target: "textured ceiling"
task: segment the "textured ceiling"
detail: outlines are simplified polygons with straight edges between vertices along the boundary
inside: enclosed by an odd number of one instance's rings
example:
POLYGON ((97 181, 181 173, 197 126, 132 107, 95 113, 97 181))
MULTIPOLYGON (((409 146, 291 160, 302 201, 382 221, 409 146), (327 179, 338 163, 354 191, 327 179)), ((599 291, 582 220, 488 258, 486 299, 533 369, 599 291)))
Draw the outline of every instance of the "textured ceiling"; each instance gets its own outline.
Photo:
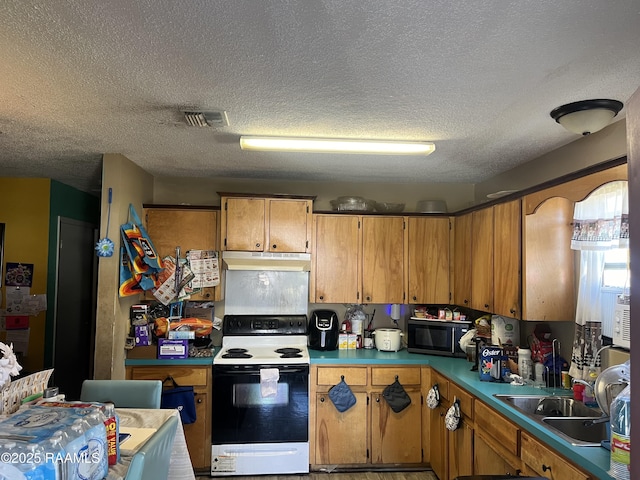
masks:
POLYGON ((50 177, 85 191, 99 190, 101 154, 119 152, 155 176, 228 177, 317 181, 392 182, 480 182, 576 139, 551 119, 548 112, 561 104, 589 98, 612 98, 625 102, 640 85, 640 2, 636 0, 439 1, 249 0, 94 0, 3 0, 0 4, 0 176, 50 177), (241 152, 237 139, 244 134, 434 141, 437 149, 430 157, 411 157, 241 152), (218 128, 188 127, 181 114, 182 109, 227 110, 230 126, 218 128))

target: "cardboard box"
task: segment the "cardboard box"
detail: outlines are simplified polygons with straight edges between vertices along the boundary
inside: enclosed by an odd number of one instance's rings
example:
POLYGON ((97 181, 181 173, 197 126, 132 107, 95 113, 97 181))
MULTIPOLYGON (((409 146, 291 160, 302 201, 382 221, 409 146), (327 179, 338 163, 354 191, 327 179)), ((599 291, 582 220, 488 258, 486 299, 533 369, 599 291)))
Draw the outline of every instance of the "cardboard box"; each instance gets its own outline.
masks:
POLYGON ((152 344, 150 332, 148 325, 134 325, 135 335, 135 346, 149 346, 152 344))
POLYGON ((170 330, 168 333, 168 338, 171 339, 195 339, 195 331, 170 330))
POLYGON ((184 339, 168 339, 160 338, 158 341, 158 359, 183 359, 188 358, 188 340, 184 339))
POLYGON ((158 358, 158 349, 157 345, 151 345, 149 346, 137 346, 127 351, 127 359, 154 359, 158 358))
POLYGON ((340 333, 339 336, 338 349, 342 350, 348 348, 348 334, 344 333, 340 333))

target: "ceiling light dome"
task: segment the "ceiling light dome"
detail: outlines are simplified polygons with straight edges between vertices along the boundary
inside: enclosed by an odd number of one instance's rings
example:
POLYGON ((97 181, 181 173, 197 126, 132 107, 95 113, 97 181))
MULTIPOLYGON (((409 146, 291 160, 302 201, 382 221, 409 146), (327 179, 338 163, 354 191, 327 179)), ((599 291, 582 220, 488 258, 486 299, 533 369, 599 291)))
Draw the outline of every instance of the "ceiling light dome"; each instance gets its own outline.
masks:
POLYGON ((558 123, 570 132, 585 136, 598 131, 607 126, 623 107, 623 103, 617 100, 603 99, 594 99, 575 102, 560 106, 550 112, 550 116, 558 123))

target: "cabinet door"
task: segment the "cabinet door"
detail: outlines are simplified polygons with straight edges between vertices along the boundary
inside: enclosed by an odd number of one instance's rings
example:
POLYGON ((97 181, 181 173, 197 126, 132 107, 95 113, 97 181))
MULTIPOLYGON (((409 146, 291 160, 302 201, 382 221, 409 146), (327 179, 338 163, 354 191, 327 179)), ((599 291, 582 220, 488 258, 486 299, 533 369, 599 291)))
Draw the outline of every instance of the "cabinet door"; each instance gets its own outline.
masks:
POLYGON ((223 207, 225 211, 222 216, 225 220, 223 227, 223 249, 231 251, 264 251, 265 235, 265 199, 259 198, 225 198, 223 207))
POLYGON ((472 231, 472 214, 466 214, 454 218, 454 236, 453 259, 453 304, 462 306, 471 307, 471 271, 472 263, 471 259, 472 231))
POLYGON ((496 442, 489 437, 485 437, 481 430, 475 432, 473 451, 474 465, 474 475, 510 475, 516 477, 522 472, 517 457, 511 464, 510 459, 513 457, 508 457, 492 448, 496 442))
POLYGON ((420 304, 448 304, 450 300, 449 271, 449 240, 450 224, 448 218, 408 217, 408 283, 409 303, 420 304))
MULTIPOLYGON (((187 443, 193 467, 197 469, 202 469, 210 466, 211 460, 211 447, 203 439, 207 438, 207 433, 209 422, 205 421, 197 421, 191 424, 183 425, 185 438, 187 443)), ((194 389, 196 405, 196 419, 209 419, 209 397, 206 390, 198 389, 194 389)))
POLYGON ((523 240, 523 319, 542 321, 567 321, 575 318, 574 256, 574 252, 569 248, 572 235, 573 202, 562 197, 554 197, 543 202, 533 214, 524 215, 523 240))
POLYGON ((430 410, 431 419, 430 424, 431 429, 429 434, 430 462, 432 469, 439 479, 443 479, 447 478, 447 451, 447 431, 444 422, 444 417, 446 413, 445 404, 439 406, 430 410))
MULTIPOLYGON (((157 208, 149 207, 145 211, 147 231, 160 257, 171 256, 175 257, 177 245, 181 250, 181 257, 185 255, 188 250, 218 250, 218 212, 214 210, 170 208, 157 208)), ((221 287, 207 287, 197 294, 192 295, 192 300, 221 300, 221 287)))
POLYGON ((338 411, 326 393, 316 394, 316 464, 362 464, 368 462, 367 449, 367 394, 363 392, 354 392, 357 401, 354 406, 342 413, 338 411))
POLYGON ((494 206, 494 296, 494 304, 493 313, 500 315, 519 319, 521 315, 520 301, 521 281, 521 203, 520 199, 500 204, 494 206))
POLYGON ((493 247, 494 243, 494 212, 492 206, 472 213, 472 271, 471 308, 487 312, 493 312, 493 275, 494 251, 493 247))
POLYGON ((362 263, 363 303, 393 303, 400 304, 404 303, 404 217, 371 217, 367 216, 362 218, 362 230, 363 246, 362 263))
POLYGON ((305 253, 310 251, 309 244, 312 218, 311 205, 311 201, 305 200, 291 200, 269 199, 269 215, 268 250, 276 252, 286 252, 305 253))
POLYGON ((457 430, 445 432, 448 438, 448 479, 454 479, 460 476, 467 476, 473 474, 473 459, 474 437, 474 432, 472 424, 466 420, 462 420, 457 430))
POLYGON ((563 458, 558 456, 550 449, 523 432, 521 436, 522 445, 521 450, 521 456, 523 463, 527 465, 533 473, 546 477, 551 480, 589 480, 590 476, 584 473, 571 465, 563 458))
POLYGON ((212 387, 211 382, 212 375, 211 366, 148 366, 126 367, 127 379, 140 380, 158 380, 163 381, 169 377, 173 378, 179 386, 193 386, 196 400, 196 422, 184 426, 185 437, 193 467, 197 469, 209 469, 211 461, 211 391, 212 387))
POLYGON ((360 265, 360 221, 358 216, 346 215, 316 215, 314 234, 315 240, 313 260, 313 277, 315 285, 312 290, 312 303, 359 303, 360 265))
POLYGON ((421 430, 421 395, 419 391, 406 391, 411 399, 411 404, 399 413, 393 412, 380 392, 373 392, 371 395, 372 401, 371 428, 372 464, 415 463, 420 463, 422 459, 421 430))

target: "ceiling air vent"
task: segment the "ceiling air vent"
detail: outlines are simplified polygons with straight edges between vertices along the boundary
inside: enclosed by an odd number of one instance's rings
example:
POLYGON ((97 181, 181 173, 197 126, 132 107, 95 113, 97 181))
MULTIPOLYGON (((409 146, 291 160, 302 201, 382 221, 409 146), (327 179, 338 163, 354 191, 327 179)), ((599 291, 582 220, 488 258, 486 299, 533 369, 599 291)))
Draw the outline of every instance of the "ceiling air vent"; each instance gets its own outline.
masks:
POLYGON ((184 113, 187 124, 191 126, 204 127, 225 127, 229 125, 226 111, 201 112, 193 111, 185 111, 184 113))

